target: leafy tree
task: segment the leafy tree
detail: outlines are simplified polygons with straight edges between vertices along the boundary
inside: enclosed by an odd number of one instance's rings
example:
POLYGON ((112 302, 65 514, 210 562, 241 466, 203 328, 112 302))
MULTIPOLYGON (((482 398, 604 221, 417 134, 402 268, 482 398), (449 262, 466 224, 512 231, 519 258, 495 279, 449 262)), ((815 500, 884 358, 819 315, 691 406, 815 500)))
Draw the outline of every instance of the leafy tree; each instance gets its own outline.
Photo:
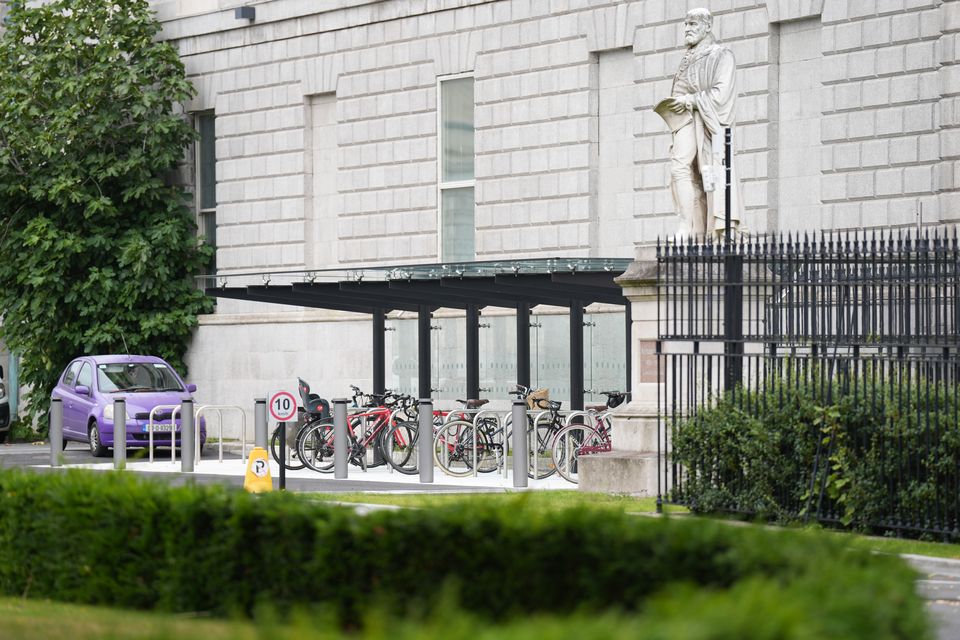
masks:
POLYGON ((146 0, 60 0, 38 7, 14 0, 0 44, 0 311, 4 317, 0 333, 10 348, 22 354, 21 381, 32 389, 25 404, 33 420, 45 414, 57 376, 69 360, 83 353, 156 353, 180 368, 197 314, 208 310, 209 303, 190 278, 206 262, 210 249, 197 246, 195 223, 183 189, 168 180, 195 133, 176 108, 194 94, 174 47, 155 40, 160 28, 146 0))

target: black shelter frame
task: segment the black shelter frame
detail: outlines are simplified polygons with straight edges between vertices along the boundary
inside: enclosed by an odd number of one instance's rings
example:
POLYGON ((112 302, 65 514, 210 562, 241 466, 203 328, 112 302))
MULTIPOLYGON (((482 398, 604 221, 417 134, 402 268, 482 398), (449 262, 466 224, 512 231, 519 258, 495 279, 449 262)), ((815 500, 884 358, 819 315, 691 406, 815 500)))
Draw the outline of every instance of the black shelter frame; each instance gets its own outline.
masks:
POLYGON ((479 398, 479 333, 481 309, 488 306, 515 309, 517 322, 517 383, 530 386, 530 309, 541 304, 568 308, 570 321, 570 377, 571 409, 583 409, 583 346, 584 308, 593 302, 625 306, 626 370, 625 386, 629 388, 631 376, 631 306, 614 279, 629 267, 630 259, 578 258, 548 258, 540 259, 460 263, 378 266, 343 269, 249 273, 203 277, 206 294, 222 298, 360 313, 372 315, 373 392, 385 392, 385 322, 388 312, 405 311, 418 313, 418 386, 420 398, 431 397, 431 314, 439 308, 461 309, 466 313, 466 386, 468 398, 479 398))

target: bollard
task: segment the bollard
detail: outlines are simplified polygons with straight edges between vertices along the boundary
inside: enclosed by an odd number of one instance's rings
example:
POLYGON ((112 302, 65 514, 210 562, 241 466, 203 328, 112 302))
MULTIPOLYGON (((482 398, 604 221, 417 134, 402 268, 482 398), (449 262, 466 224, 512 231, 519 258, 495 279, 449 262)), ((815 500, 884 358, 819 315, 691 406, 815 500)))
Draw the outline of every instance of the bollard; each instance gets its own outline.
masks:
MULTIPOLYGON (((254 446, 267 450, 269 449, 266 398, 256 398, 255 403, 254 420, 255 430, 254 437, 255 441, 254 446)), ((241 451, 241 458, 245 457, 246 451, 241 451)))
POLYGON ((61 466, 63 443, 62 429, 63 425, 63 408, 62 399, 58 398, 54 398, 51 402, 49 432, 51 452, 51 458, 50 467, 57 467, 61 466))
POLYGON ((126 458, 126 415, 125 400, 122 398, 116 398, 114 402, 114 432, 113 445, 114 455, 114 469, 120 470, 125 468, 126 458))
POLYGON ((344 398, 333 399, 334 411, 333 410, 334 423, 334 475, 335 479, 346 479, 348 476, 348 442, 347 419, 347 406, 348 400, 344 398))
POLYGON ((527 421, 526 402, 522 400, 514 400, 512 410, 513 431, 512 436, 514 488, 524 488, 528 486, 528 466, 527 421))
POLYGON ((433 436, 433 417, 432 400, 428 398, 419 400, 418 449, 419 479, 420 483, 434 483, 433 436))
MULTIPOLYGON (((195 420, 194 403, 192 398, 181 401, 181 432, 180 436, 181 444, 181 472, 194 472, 195 420)), ((175 439, 175 423, 172 427, 171 437, 175 439)))

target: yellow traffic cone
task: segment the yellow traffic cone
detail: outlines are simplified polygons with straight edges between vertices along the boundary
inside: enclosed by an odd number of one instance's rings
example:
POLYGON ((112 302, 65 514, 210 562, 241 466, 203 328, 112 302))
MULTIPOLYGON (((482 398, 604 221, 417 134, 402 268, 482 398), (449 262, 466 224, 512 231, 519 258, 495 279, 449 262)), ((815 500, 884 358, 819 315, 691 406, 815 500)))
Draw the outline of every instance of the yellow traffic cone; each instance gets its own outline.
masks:
POLYGON ((244 489, 249 492, 256 493, 267 492, 272 491, 272 481, 267 451, 264 448, 256 447, 251 452, 248 460, 244 483, 244 489))

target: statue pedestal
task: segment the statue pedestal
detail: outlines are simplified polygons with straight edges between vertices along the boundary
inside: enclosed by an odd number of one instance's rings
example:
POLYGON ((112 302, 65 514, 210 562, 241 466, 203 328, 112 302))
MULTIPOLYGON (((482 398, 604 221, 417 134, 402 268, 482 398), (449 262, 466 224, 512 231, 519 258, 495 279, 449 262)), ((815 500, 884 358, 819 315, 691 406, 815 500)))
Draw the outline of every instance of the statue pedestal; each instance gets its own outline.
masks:
MULTIPOLYGON (((631 402, 616 410, 613 419, 612 452, 585 456, 579 460, 579 490, 647 496, 657 496, 658 421, 657 414, 658 391, 662 393, 664 372, 658 371, 656 343, 658 337, 656 276, 657 268, 655 248, 643 249, 627 271, 616 279, 630 302, 633 322, 631 333, 632 359, 631 402)), ((667 491, 661 485, 660 492, 667 491)))

